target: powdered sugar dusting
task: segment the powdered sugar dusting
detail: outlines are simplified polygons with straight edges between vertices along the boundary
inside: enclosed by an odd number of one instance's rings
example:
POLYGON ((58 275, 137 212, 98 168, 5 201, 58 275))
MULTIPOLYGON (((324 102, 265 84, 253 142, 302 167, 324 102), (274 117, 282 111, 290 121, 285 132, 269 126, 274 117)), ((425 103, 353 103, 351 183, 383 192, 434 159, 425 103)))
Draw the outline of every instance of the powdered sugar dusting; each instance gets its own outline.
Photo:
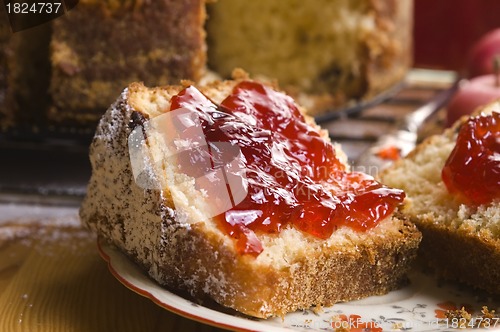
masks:
MULTIPOLYGON (((111 113, 111 118, 115 119, 120 117, 121 109, 124 108, 126 109, 128 114, 131 114, 133 110, 131 106, 126 102, 129 91, 126 87, 122 92, 120 96, 115 103, 112 104, 109 109, 111 113)), ((96 136, 99 136, 101 138, 110 140, 111 139, 119 136, 119 132, 122 128, 119 126, 114 126, 113 123, 109 123, 106 127, 106 130, 101 130, 96 132, 96 136)), ((106 118, 102 117, 99 127, 104 126, 106 118)))

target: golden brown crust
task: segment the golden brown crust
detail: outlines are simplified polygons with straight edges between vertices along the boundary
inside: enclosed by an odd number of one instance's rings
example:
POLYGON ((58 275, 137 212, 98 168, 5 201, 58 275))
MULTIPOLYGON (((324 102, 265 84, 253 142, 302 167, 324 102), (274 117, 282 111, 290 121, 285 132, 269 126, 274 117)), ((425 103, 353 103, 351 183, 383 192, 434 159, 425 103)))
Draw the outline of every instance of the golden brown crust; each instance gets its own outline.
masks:
POLYGON ((493 237, 487 232, 478 232, 474 229, 456 229, 437 224, 430 221, 413 219, 423 236, 419 251, 419 260, 421 260, 433 268, 441 276, 450 280, 457 280, 476 288, 485 290, 493 294, 500 294, 500 267, 498 263, 500 260, 500 240, 493 237))
MULTIPOLYGON (((176 86, 148 89, 141 84, 133 84, 106 113, 99 125, 90 152, 93 174, 80 213, 83 222, 102 237, 108 240, 143 267, 152 278, 165 286, 189 291, 193 295, 199 297, 209 296, 221 304, 252 316, 259 317, 281 316, 291 311, 316 305, 331 305, 336 302, 352 300, 376 294, 383 294, 401 285, 420 241, 420 234, 414 225, 397 218, 388 219, 370 231, 358 234, 348 233, 352 238, 341 243, 323 241, 306 235, 301 235, 297 243, 293 243, 294 252, 285 258, 277 257, 287 264, 265 259, 266 247, 259 258, 237 254, 232 241, 212 225, 200 221, 182 222, 173 207, 167 190, 142 189, 137 186, 132 175, 127 146, 127 138, 131 130, 131 114, 144 106, 144 94, 148 91, 148 99, 158 103, 180 90, 176 86), (295 250, 299 244, 305 245, 305 251, 295 250)), ((235 85, 234 81, 217 82, 201 89, 217 102, 235 85)), ((263 245, 281 248, 279 244, 270 244, 273 238, 283 238, 283 232, 279 235, 269 235, 263 245)))
POLYGON ((206 232, 202 225, 198 225, 176 240, 186 244, 177 248, 176 258, 179 262, 174 270, 170 265, 160 266, 160 270, 163 275, 163 281, 168 287, 187 290, 199 297, 206 295, 206 282, 184 283, 194 276, 201 280, 209 280, 215 276, 224 276, 226 282, 222 285, 209 285, 215 289, 208 294, 217 302, 251 316, 266 318, 270 316, 282 316, 287 313, 317 305, 330 306, 338 302, 360 299, 372 295, 382 295, 403 285, 409 262, 415 258, 415 251, 420 241, 420 235, 413 224, 405 223, 401 227, 399 236, 391 236, 390 238, 376 237, 363 243, 354 251, 350 248, 333 248, 319 252, 315 251, 305 256, 299 257, 285 269, 277 270, 272 266, 255 264, 254 258, 239 255, 233 250, 221 242, 219 237, 206 232))
POLYGON ((367 90, 364 95, 364 98, 371 98, 401 82, 412 64, 412 32, 411 23, 413 19, 413 1, 385 0, 371 0, 376 19, 376 23, 379 33, 370 34, 365 41, 369 60, 366 68, 367 86, 367 90))

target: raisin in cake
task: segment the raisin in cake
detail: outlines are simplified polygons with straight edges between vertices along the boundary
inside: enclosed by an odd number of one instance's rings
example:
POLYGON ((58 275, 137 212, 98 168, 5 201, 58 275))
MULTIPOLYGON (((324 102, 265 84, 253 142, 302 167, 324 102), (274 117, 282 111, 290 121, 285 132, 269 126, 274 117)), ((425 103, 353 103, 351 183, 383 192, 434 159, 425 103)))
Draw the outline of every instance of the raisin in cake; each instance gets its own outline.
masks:
POLYGON ((288 312, 317 305, 327 305, 386 293, 401 286, 420 241, 420 234, 414 225, 396 216, 395 211, 404 198, 403 191, 384 186, 367 175, 349 172, 340 148, 328 142, 328 136, 309 119, 290 97, 268 85, 241 77, 233 81, 216 82, 205 86, 185 85, 148 88, 139 83, 132 83, 101 119, 90 149, 93 173, 80 212, 81 220, 102 238, 114 245, 143 268, 148 275, 166 287, 188 291, 197 298, 210 297, 222 305, 256 317, 282 316, 288 312), (180 128, 191 135, 167 142, 166 138, 180 128))

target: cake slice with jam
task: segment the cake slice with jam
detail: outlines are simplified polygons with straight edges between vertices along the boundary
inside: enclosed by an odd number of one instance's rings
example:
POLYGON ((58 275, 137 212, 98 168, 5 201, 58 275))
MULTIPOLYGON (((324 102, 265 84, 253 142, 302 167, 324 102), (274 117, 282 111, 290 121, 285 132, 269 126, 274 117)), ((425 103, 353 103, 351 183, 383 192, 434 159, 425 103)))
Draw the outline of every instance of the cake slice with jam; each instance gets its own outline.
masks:
POLYGON ((496 101, 479 109, 471 116, 462 118, 442 134, 429 137, 423 142, 406 158, 401 160, 382 174, 382 179, 389 184, 404 189, 408 195, 407 204, 400 210, 417 225, 422 232, 423 237, 419 255, 426 264, 435 269, 437 274, 444 278, 461 282, 496 295, 500 295, 500 133, 500 103, 496 101))
POLYGON ((405 198, 404 191, 385 186, 366 174, 350 171, 343 153, 291 98, 276 88, 241 76, 234 80, 195 86, 186 81, 182 85, 150 88, 136 82, 130 85, 104 115, 97 129, 90 151, 93 173, 80 213, 83 222, 101 237, 112 243, 138 264, 157 282, 170 288, 184 290, 199 298, 210 297, 220 304, 255 317, 281 316, 296 310, 387 293, 403 284, 421 238, 416 226, 396 216, 396 211, 405 198))

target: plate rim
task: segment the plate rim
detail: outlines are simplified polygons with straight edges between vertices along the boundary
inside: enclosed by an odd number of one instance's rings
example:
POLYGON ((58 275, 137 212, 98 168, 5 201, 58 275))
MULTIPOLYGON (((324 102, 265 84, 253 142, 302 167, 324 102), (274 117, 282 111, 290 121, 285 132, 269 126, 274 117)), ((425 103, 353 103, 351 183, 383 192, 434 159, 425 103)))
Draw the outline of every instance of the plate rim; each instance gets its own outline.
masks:
MULTIPOLYGON (((190 313, 169 304, 163 302, 148 291, 139 288, 132 284, 116 271, 116 270, 112 263, 113 256, 112 258, 108 250, 116 250, 118 253, 123 255, 119 250, 111 247, 113 245, 107 243, 102 239, 99 236, 97 240, 97 245, 100 256, 105 261, 110 272, 120 283, 133 292, 150 300, 159 306, 173 313, 188 319, 215 327, 238 332, 264 332, 263 330, 257 329, 251 329, 239 326, 235 326, 234 324, 226 324, 190 313)), ((284 327, 273 327, 273 331, 294 331, 284 327)), ((186 300, 186 299, 172 292, 165 288, 165 291, 168 292, 170 296, 178 297, 181 299, 186 300)), ((212 310, 209 308, 204 307, 206 310, 212 310)), ((253 323, 249 319, 248 324, 253 323)))
MULTIPOLYGON (((224 312, 193 302, 193 300, 179 295, 160 285, 145 273, 128 257, 117 247, 103 238, 97 236, 97 245, 99 254, 107 264, 109 270, 116 279, 126 287, 137 294, 146 298, 162 308, 190 320, 215 327, 238 332, 286 332, 297 331, 296 329, 285 326, 279 326, 266 324, 267 320, 260 320, 256 321, 242 317, 234 316, 224 312), (192 304, 195 310, 206 310, 216 316, 214 317, 197 313, 192 313, 184 308, 184 303, 179 305, 166 303, 159 298, 163 297, 152 293, 150 287, 161 287, 162 292, 175 301, 179 300, 183 302, 192 304), (148 282, 144 287, 134 285, 128 278, 134 278, 135 273, 141 276, 140 282, 148 282), (131 274, 124 270, 124 276, 118 270, 129 267, 133 269, 131 274), (236 320, 236 322, 224 323, 223 320, 229 318, 236 320), (118 263, 113 266, 113 262, 118 263)), ((417 330, 410 326, 411 331, 434 332, 457 331, 462 330, 450 327, 436 326, 436 328, 417 330)), ((485 331, 490 332, 500 331, 500 326, 487 328, 468 328, 467 330, 485 331)), ((393 329, 386 330, 384 327, 383 331, 397 331, 393 329)), ((315 330, 314 328, 306 327, 307 330, 315 330)), ((404 332, 406 328, 398 330, 404 332)))

